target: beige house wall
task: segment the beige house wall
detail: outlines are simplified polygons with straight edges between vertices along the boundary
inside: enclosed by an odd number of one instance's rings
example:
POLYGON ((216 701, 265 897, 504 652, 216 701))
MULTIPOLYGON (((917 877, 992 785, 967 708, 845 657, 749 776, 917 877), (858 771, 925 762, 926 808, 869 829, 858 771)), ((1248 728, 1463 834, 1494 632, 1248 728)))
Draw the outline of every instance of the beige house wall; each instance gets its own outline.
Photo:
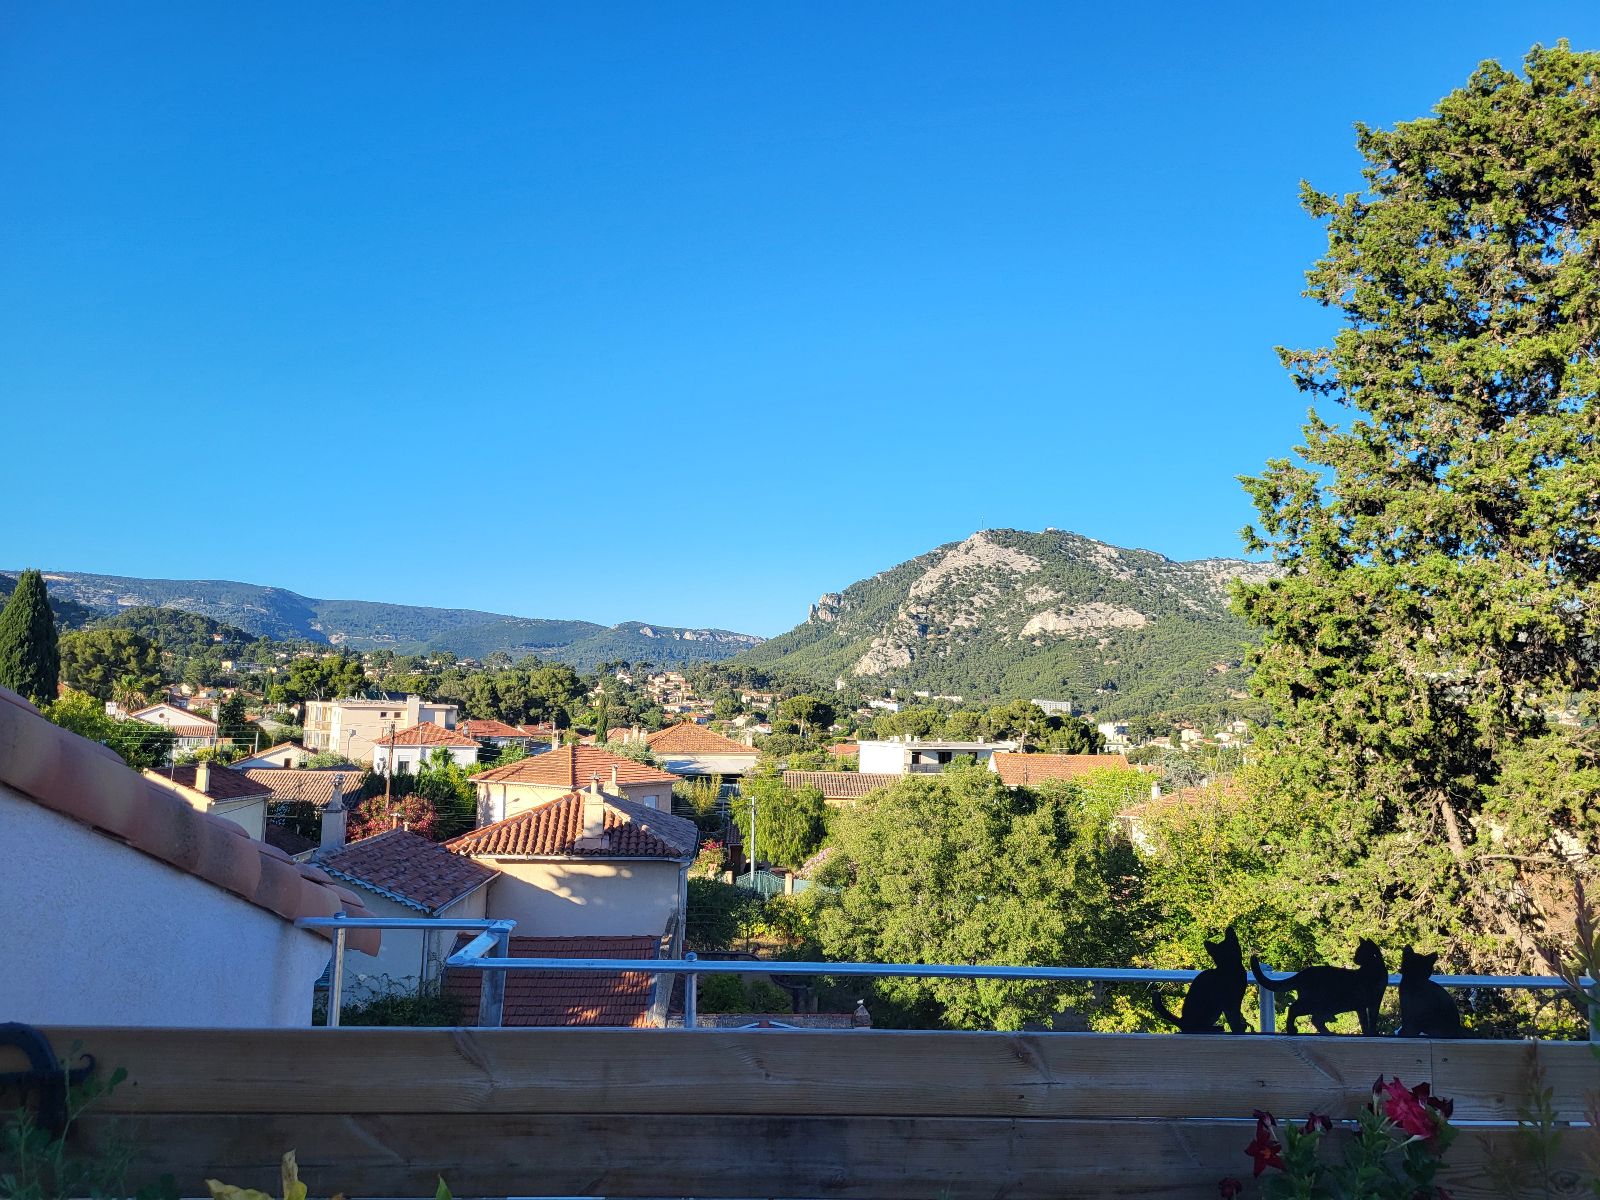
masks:
MULTIPOLYGON (((575 789, 564 786, 475 781, 478 789, 479 805, 478 824, 482 826, 513 816, 570 793, 575 789)), ((615 795, 666 812, 671 812, 671 782, 613 784, 602 779, 601 789, 606 794, 615 795)))
POLYGON ((426 721, 452 729, 457 723, 458 708, 454 705, 427 701, 413 695, 403 701, 356 700, 306 701, 303 744, 314 752, 328 751, 342 753, 357 763, 371 761, 375 742, 392 731, 398 731, 426 721))
POLYGON ((660 934, 676 913, 681 920, 687 865, 669 860, 608 860, 604 861, 501 859, 481 857, 477 860, 502 872, 488 887, 487 915, 492 919, 517 920, 516 935, 551 936, 588 936, 660 934))

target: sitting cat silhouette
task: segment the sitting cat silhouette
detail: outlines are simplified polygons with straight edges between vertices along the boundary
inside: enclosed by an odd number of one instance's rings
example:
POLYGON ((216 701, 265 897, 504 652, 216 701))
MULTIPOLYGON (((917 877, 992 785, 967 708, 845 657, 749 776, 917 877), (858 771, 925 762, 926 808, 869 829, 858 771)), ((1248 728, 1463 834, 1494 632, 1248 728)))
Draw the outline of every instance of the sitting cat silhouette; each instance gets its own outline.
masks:
POLYGON ((1219 1020, 1225 1018, 1232 1033, 1245 1033, 1242 1004, 1247 981, 1240 945, 1234 928, 1230 926, 1218 942, 1205 942, 1205 948, 1216 966, 1200 971, 1191 982, 1178 1016, 1174 1016, 1156 993, 1152 992, 1151 999, 1156 1013, 1183 1033, 1220 1033, 1219 1020))
POLYGON ((1428 955, 1418 954, 1409 946, 1403 949, 1400 971, 1399 993, 1401 1021, 1398 1035, 1404 1037, 1461 1038, 1463 1034, 1459 1011, 1453 999, 1445 988, 1431 980, 1438 956, 1437 952, 1428 955))
POLYGON ((1318 1033, 1328 1034, 1327 1021, 1342 1012, 1356 1012, 1364 1036, 1376 1036, 1378 1032, 1378 1013, 1388 981, 1388 972, 1380 947, 1364 937, 1358 945, 1354 958, 1357 965, 1354 969, 1320 965, 1307 968, 1284 980, 1271 982, 1263 973, 1257 956, 1252 955, 1251 968, 1259 985, 1273 992, 1294 991, 1297 996, 1287 1012, 1286 1032, 1296 1033, 1296 1021, 1301 1015, 1308 1016, 1318 1033))

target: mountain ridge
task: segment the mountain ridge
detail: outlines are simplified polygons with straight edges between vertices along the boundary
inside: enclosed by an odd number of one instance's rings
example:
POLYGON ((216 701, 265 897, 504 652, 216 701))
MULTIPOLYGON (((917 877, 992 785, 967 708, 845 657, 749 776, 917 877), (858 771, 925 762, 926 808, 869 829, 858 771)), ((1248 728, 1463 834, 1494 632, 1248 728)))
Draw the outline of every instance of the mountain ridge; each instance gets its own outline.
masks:
MULTIPOLYGON (((712 628, 686 628, 630 620, 609 627, 590 621, 531 618, 472 609, 393 604, 381 601, 316 599, 279 587, 226 580, 158 579, 48 569, 43 573, 53 605, 73 614, 73 625, 136 607, 171 608, 200 614, 258 635, 282 640, 299 639, 358 650, 393 650, 399 653, 446 650, 461 657, 484 658, 499 651, 518 657, 533 654, 566 662, 581 670, 611 660, 650 661, 662 664, 721 660, 760 643, 757 636, 712 628)), ((6 571, 0 578, 14 579, 17 571, 6 571)))
POLYGON ((1244 656, 1256 635, 1230 607, 1233 581, 1266 579, 1274 569, 1268 564, 1224 557, 1178 562, 1152 551, 1119 547, 1055 528, 1039 532, 993 528, 950 542, 836 592, 823 593, 797 627, 741 654, 734 662, 811 677, 823 685, 840 676, 870 685, 988 698, 1054 698, 1075 700, 1087 710, 1107 717, 1166 712, 1202 705, 1226 709, 1246 704, 1244 656))

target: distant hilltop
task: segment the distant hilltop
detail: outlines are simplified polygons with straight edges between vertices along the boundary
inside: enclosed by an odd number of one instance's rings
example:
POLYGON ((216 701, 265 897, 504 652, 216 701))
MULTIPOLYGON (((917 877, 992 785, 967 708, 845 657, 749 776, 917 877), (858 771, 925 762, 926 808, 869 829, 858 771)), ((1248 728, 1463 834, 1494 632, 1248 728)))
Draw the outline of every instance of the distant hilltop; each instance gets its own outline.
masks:
MULTIPOLYGON (((259 636, 312 641, 359 650, 444 651, 481 660, 499 651, 516 658, 531 654, 562 661, 584 671, 609 660, 648 661, 662 665, 724 659, 761 644, 761 637, 718 629, 691 629, 629 621, 609 627, 586 621, 531 618, 464 609, 426 607, 357 600, 322 600, 274 587, 221 580, 165 580, 46 570, 45 577, 53 606, 68 626, 78 626, 132 607, 162 607, 197 613, 259 636)), ((0 575, 0 595, 10 594, 18 571, 0 575)))
POLYGON ((1198 703, 1227 704, 1245 699, 1245 656, 1254 632, 1229 606, 1233 582, 1270 578, 1272 566, 1233 558, 1177 562, 1151 551, 1121 548, 1068 532, 994 529, 948 544, 817 600, 800 626, 741 655, 740 662, 810 676, 823 683, 840 677, 925 693, 1022 698, 1058 696, 1110 716, 1166 710, 1198 703))

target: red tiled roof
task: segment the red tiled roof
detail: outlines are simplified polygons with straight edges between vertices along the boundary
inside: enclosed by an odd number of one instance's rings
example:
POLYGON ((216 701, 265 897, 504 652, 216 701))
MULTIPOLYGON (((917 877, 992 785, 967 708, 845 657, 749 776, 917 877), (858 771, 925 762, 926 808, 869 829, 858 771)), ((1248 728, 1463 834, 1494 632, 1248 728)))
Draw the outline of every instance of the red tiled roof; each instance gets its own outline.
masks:
POLYGON ((653 754, 758 756, 759 752, 755 749, 704 728, 694 722, 684 721, 648 735, 646 741, 653 754))
POLYGON ((307 755, 311 754, 303 746, 292 741, 285 741, 275 745, 253 752, 246 756, 247 760, 260 758, 283 751, 295 751, 307 755))
POLYGON ((544 723, 529 724, 525 723, 518 726, 519 731, 527 736, 536 738, 553 739, 556 733, 553 722, 542 722, 544 723))
POLYGON ((205 731, 198 734, 191 734, 187 736, 208 736, 216 732, 216 723, 204 715, 167 703, 158 703, 129 714, 129 718, 150 724, 166 726, 175 730, 196 729, 205 731), (167 721, 147 720, 145 715, 164 708, 182 713, 187 722, 194 723, 181 726, 171 726, 167 721))
MULTIPOLYGON (((236 771, 212 762, 209 766, 209 779, 205 794, 212 800, 226 801, 268 796, 271 790, 263 783, 254 780, 245 772, 236 771)), ((189 764, 144 771, 145 776, 163 787, 177 786, 200 795, 196 786, 197 764, 189 764)))
POLYGON ((855 757, 859 755, 859 743, 852 742, 831 745, 827 749, 829 754, 838 757, 855 757))
POLYGON ((993 767, 1004 784, 1014 787, 1075 778, 1094 770, 1113 768, 1129 769, 1130 765, 1124 754, 1028 754, 1017 752, 996 751, 992 756, 993 767))
POLYGON ((498 872, 409 831, 394 829, 317 856, 317 865, 333 876, 348 881, 433 915, 491 880, 498 872))
POLYGON ((374 745, 384 747, 402 747, 417 746, 477 748, 477 743, 471 738, 457 731, 447 729, 431 722, 422 722, 377 740, 374 745))
POLYGON ((680 777, 596 747, 568 745, 478 774, 473 777, 475 783, 535 784, 573 789, 586 785, 595 775, 608 782, 614 766, 618 783, 676 782, 680 777))
MULTIPOLYGON (((293 862, 283 851, 248 837, 235 822, 197 810, 174 793, 138 775, 113 752, 49 722, 23 697, 0 687, 0 781, 57 813, 78 821, 145 854, 291 921, 304 916, 328 916, 342 910, 353 916, 371 916, 357 894, 337 884, 324 871, 293 862)), ((376 954, 380 939, 376 930, 351 930, 348 945, 376 954)))
MULTIPOLYGON (((554 1026, 580 1026, 647 1027, 656 976, 643 972, 596 974, 569 972, 517 971, 506 973, 502 1024, 509 1027, 554 1026)), ((569 937, 512 936, 509 940, 509 956, 520 958, 583 958, 636 960, 659 958, 660 938, 653 936, 569 937)), ((444 991, 460 1004, 460 1020, 475 1026, 483 971, 467 968, 450 968, 445 972, 444 991)))
POLYGON ((469 719, 458 722, 459 731, 474 739, 491 738, 528 738, 528 734, 522 730, 497 720, 489 719, 469 719))
POLYGON ((333 798, 335 778, 341 780, 340 794, 350 808, 350 798, 360 792, 366 774, 361 768, 341 768, 248 768, 243 772, 248 778, 266 789, 274 802, 306 802, 322 807, 333 798))
POLYGON ((885 773, 787 771, 783 771, 783 782, 789 789, 814 788, 821 791, 825 799, 858 799, 876 790, 894 785, 902 780, 903 776, 885 773))
POLYGON ((692 856, 698 844, 698 829, 692 821, 611 795, 603 796, 605 845, 596 847, 578 847, 583 834, 584 792, 573 792, 461 836, 445 844, 457 854, 496 857, 549 857, 658 858, 677 860, 692 856))

